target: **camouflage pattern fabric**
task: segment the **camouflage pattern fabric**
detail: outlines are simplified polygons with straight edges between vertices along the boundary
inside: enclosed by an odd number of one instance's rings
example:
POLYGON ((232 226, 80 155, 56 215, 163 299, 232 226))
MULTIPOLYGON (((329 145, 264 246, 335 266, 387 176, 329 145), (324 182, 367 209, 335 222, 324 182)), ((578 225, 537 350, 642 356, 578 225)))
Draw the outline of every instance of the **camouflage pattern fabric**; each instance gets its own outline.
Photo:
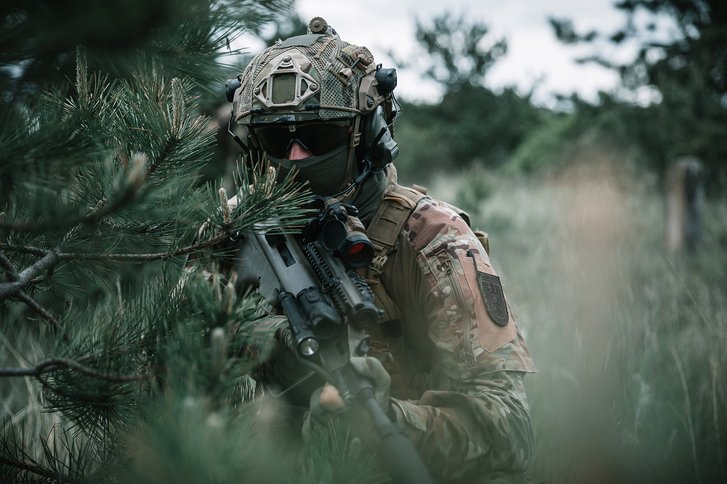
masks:
MULTIPOLYGON (((307 34, 280 41, 254 57, 240 76, 241 88, 237 91, 233 104, 233 115, 236 123, 247 124, 352 118, 357 115, 373 111, 384 99, 375 88, 376 84, 373 80, 376 67, 373 56, 366 47, 354 45, 327 34, 307 34), (274 73, 274 66, 282 61, 296 64, 297 70, 311 90, 309 99, 273 109, 264 105, 259 97, 265 89, 265 78, 274 73), (312 110, 306 106, 314 102, 318 107, 312 110)), ((282 83, 278 89, 283 89, 282 83)))
POLYGON ((399 237, 397 246, 384 265, 380 277, 380 283, 398 307, 397 314, 389 314, 400 321, 402 336, 391 338, 378 334, 372 346, 392 376, 392 401, 398 422, 403 425, 437 479, 449 482, 525 482, 524 470, 533 451, 534 442, 522 379, 525 373, 536 371, 532 359, 504 298, 491 297, 479 281, 487 277, 493 286, 500 284, 489 258, 476 236, 459 215, 448 206, 426 198, 420 202, 407 221, 399 237), (501 319, 504 315, 506 324, 496 323, 490 313, 501 319))
POLYGON ((261 317, 247 322, 238 329, 239 333, 245 337, 239 350, 239 355, 250 361, 254 362, 263 363, 270 359, 275 352, 280 343, 284 343, 286 338, 284 336, 290 332, 286 316, 266 314, 261 317))
MULTIPOLYGON (((536 371, 530 354, 504 297, 498 298, 499 291, 487 291, 500 284, 488 255, 471 229, 450 205, 423 198, 410 215, 398 237, 397 245, 381 268, 380 277, 370 280, 376 295, 384 290, 396 305, 387 317, 398 321, 399 331, 387 332, 384 324, 381 331, 372 334, 371 355, 379 359, 392 377, 391 404, 397 422, 404 427, 438 482, 478 483, 528 482, 524 471, 533 452, 534 442, 523 381, 524 374, 536 371), (488 286, 479 282, 488 276, 488 286)), ((285 343, 286 319, 271 315, 249 323, 240 330, 249 336, 243 351, 261 353, 252 355, 267 361, 256 372, 255 379, 284 388, 304 377, 285 343)), ((323 383, 312 378, 309 385, 299 385, 288 397, 293 401, 305 402, 312 391, 323 383)))

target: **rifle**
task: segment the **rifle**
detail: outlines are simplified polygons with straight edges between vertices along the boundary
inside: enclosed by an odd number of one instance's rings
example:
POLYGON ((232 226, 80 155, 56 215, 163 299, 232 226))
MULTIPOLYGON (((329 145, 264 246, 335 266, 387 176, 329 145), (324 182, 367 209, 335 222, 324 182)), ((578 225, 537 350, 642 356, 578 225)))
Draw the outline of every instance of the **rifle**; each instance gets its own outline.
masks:
POLYGON ((368 285, 354 270, 369 265, 374 255, 373 246, 363 231, 363 226, 356 216, 356 209, 333 198, 317 198, 318 215, 307 224, 302 236, 296 237, 281 230, 275 220, 256 225, 251 232, 242 233, 238 282, 256 288, 268 302, 285 314, 291 330, 300 363, 314 370, 337 388, 347 405, 359 404, 366 410, 381 441, 381 454, 384 466, 397 483, 433 483, 421 458, 404 432, 392 422, 377 401, 370 381, 355 371, 350 362, 351 356, 365 356, 369 348, 369 338, 366 331, 379 323, 383 313, 374 303, 373 293, 368 285))

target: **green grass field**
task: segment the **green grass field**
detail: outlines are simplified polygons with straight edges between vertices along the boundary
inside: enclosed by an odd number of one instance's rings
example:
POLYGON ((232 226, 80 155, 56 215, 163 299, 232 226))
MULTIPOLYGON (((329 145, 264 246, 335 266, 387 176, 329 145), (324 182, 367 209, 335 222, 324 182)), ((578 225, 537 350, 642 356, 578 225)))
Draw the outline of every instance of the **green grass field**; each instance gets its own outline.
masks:
POLYGON ((492 258, 540 371, 526 380, 537 440, 537 454, 531 470, 535 482, 570 483, 668 482, 681 483, 727 482, 727 381, 723 375, 727 367, 727 203, 707 202, 704 213, 704 243, 696 255, 668 253, 665 249, 665 210, 660 185, 649 175, 620 172, 606 164, 577 170, 569 169, 538 182, 474 177, 443 181, 433 187, 434 195, 452 199, 474 190, 471 183, 487 184, 492 195, 476 205, 475 224, 489 232, 492 258))

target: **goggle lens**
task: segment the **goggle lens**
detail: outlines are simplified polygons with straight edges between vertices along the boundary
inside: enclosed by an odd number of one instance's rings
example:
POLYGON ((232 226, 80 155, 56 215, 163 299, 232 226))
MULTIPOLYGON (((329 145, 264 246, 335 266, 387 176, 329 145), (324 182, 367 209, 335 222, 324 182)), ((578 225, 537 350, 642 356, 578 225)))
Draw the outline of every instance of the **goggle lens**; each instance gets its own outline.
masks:
POLYGON ((273 157, 280 158, 285 158, 293 141, 296 141, 315 155, 323 155, 349 142, 350 126, 349 122, 319 122, 306 124, 288 125, 271 125, 255 127, 253 131, 261 148, 273 157))

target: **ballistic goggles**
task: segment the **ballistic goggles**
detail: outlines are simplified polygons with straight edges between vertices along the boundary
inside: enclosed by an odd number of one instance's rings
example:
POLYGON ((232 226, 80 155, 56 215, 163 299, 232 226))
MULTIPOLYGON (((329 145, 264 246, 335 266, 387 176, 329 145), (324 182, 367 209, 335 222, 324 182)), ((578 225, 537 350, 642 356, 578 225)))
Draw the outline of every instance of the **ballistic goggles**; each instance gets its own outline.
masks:
POLYGON ((351 124, 349 120, 343 121, 309 122, 311 123, 280 125, 282 124, 257 126, 252 128, 253 133, 261 149, 274 158, 286 158, 291 146, 294 141, 316 156, 325 154, 341 146, 349 143, 351 131, 351 124))

